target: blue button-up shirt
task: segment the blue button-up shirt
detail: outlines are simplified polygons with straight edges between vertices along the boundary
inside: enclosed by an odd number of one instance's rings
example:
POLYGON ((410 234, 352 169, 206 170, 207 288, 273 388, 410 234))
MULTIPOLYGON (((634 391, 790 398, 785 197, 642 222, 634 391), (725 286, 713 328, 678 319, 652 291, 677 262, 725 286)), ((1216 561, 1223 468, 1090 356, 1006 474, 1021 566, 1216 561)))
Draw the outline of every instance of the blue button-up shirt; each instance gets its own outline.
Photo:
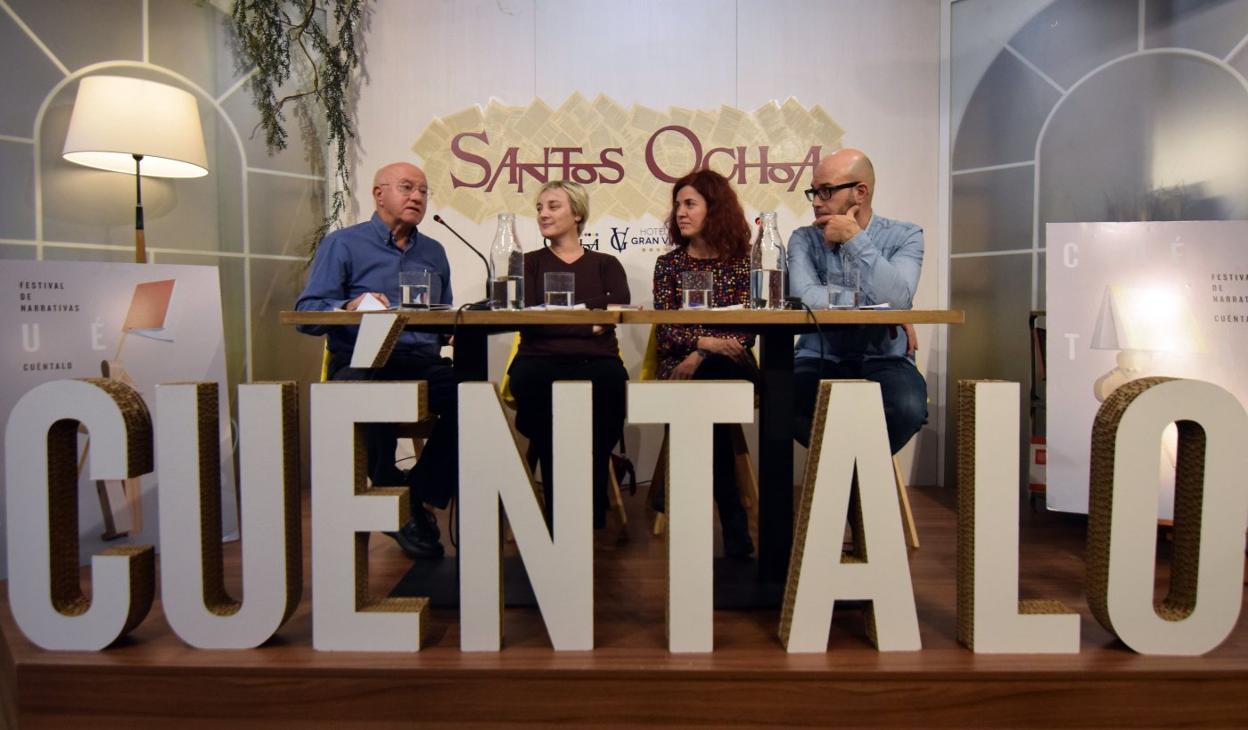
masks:
MULTIPOLYGON (((323 239, 314 258, 306 285, 296 304, 298 311, 323 311, 339 309, 359 295, 368 292, 383 292, 393 305, 400 301, 399 271, 431 271, 431 302, 448 305, 453 301, 449 262, 444 248, 438 241, 415 230, 409 235, 407 248, 401 250, 396 246, 392 233, 375 212, 369 221, 334 231, 323 239)), ((352 351, 357 334, 358 327, 300 325, 297 330, 312 335, 327 335, 329 350, 334 353, 352 351)), ((440 349, 439 335, 404 331, 396 344, 394 352, 436 357, 440 349)))
MULTIPOLYGON (((822 230, 813 226, 804 226, 794 231, 789 241, 788 256, 790 295, 799 297, 811 309, 828 308, 828 285, 852 285, 856 271, 861 286, 863 305, 887 304, 894 309, 911 309, 920 274, 924 251, 923 230, 914 224, 873 215, 866 228, 834 250, 825 243, 822 230)), ((810 333, 799 336, 795 357, 823 357, 834 362, 881 358, 906 357, 907 339, 894 325, 882 326, 849 326, 823 327, 824 344, 821 350, 818 334, 810 333)))

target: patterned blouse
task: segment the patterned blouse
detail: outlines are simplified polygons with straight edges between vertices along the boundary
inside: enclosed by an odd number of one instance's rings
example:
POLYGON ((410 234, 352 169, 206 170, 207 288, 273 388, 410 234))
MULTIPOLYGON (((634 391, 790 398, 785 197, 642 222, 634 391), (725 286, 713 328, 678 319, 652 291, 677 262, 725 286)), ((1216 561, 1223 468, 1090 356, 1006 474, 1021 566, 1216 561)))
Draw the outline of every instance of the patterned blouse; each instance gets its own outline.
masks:
MULTIPOLYGON (((723 259, 702 259, 689 256, 684 246, 658 257, 654 270, 653 297, 655 310, 679 309, 681 301, 681 274, 686 271, 713 271, 713 306, 722 307, 748 304, 750 293, 749 262, 746 256, 723 259)), ((753 346, 754 333, 697 324, 693 325, 656 325, 659 379, 670 379, 672 370, 693 351, 697 349, 697 339, 702 336, 735 339, 748 348, 753 346)))

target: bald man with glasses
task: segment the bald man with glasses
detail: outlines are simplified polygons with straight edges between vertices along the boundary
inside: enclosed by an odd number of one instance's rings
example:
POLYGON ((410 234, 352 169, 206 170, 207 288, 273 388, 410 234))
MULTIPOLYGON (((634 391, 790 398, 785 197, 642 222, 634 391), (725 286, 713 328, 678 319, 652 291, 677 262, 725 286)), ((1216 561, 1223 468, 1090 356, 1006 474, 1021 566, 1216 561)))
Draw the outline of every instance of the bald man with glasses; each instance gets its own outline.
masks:
MULTIPOLYGON (((793 231, 788 248, 790 293, 812 309, 829 308, 830 293, 842 287, 860 290, 860 306, 885 304, 894 309, 910 309, 920 276, 924 250, 923 230, 914 224, 877 215, 872 208, 876 177, 870 160, 862 151, 846 148, 823 158, 813 172, 811 187, 804 192, 813 207, 814 223, 793 231)), ((913 332, 891 325, 826 327, 823 334, 804 334, 798 339, 794 369, 796 422, 794 435, 803 445, 808 442, 818 382, 823 379, 866 379, 880 383, 891 451, 896 454, 918 431, 927 419, 927 385, 913 362, 913 332)))
MULTIPOLYGON (((300 311, 355 310, 371 298, 386 308, 400 302, 399 272, 430 271, 432 305, 452 304, 451 273, 446 251, 438 241, 417 230, 427 211, 430 195, 426 175, 418 166, 399 161, 378 169, 371 189, 376 211, 368 221, 334 231, 320 241, 307 280, 295 308, 300 311)), ((391 486, 407 483, 411 489, 411 517, 398 532, 389 533, 409 558, 438 558, 444 553, 436 520, 425 504, 445 509, 457 489, 457 380, 450 360, 440 356, 441 338, 435 334, 403 331, 383 368, 361 369, 349 367, 358 327, 300 325, 299 330, 310 335, 326 335, 329 358, 327 373, 330 380, 426 381, 429 409, 439 417, 417 463, 405 474, 395 466, 396 430, 394 424, 370 424, 367 428, 367 472, 374 485, 391 486)))

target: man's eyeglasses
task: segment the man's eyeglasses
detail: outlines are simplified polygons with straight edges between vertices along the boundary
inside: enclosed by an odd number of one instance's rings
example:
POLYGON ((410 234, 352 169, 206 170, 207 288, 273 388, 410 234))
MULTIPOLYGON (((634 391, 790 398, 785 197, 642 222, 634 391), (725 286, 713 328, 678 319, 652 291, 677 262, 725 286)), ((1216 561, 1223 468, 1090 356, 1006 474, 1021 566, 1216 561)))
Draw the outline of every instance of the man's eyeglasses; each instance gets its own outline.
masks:
POLYGON ((835 192, 858 185, 861 181, 854 181, 836 185, 824 185, 817 188, 813 187, 803 191, 809 202, 814 202, 816 194, 822 202, 829 200, 835 192))
POLYGON ((404 181, 397 183, 385 183, 379 184, 379 187, 391 186, 404 197, 410 197, 413 192, 419 192, 421 197, 428 198, 431 194, 428 186, 417 186, 409 182, 404 181))

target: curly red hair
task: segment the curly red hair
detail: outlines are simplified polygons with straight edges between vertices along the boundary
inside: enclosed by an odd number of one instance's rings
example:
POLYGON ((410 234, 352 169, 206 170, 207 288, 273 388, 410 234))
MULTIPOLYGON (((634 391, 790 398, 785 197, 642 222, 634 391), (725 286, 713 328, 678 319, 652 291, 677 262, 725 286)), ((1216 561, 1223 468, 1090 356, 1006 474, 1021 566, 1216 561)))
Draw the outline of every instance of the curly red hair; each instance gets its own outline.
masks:
POLYGON ((743 209, 733 188, 725 177, 709 168, 691 172, 674 183, 671 194, 672 210, 667 220, 667 226, 671 240, 679 247, 688 246, 689 240, 681 234, 675 221, 677 193, 685 187, 690 185, 706 200, 707 214, 701 234, 702 239, 719 259, 747 255, 750 247, 750 231, 743 209))

